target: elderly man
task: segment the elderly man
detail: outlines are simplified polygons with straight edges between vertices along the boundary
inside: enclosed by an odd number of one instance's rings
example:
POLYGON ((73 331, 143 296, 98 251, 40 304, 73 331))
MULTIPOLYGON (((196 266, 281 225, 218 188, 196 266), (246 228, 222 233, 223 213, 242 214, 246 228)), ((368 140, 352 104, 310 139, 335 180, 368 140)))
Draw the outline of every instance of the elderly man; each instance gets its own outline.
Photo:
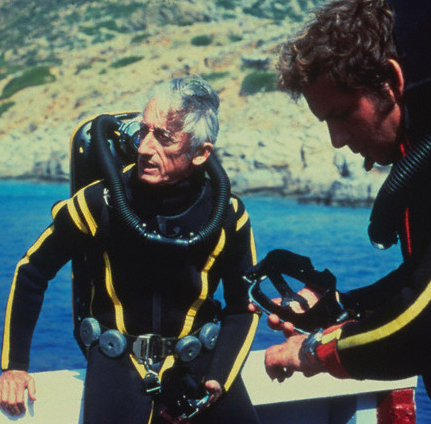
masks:
MULTIPOLYGON (((257 316, 247 311, 247 285, 241 278, 245 270, 255 262, 255 248, 248 215, 241 200, 228 193, 224 218, 202 243, 195 240, 217 206, 215 183, 206 178, 204 165, 209 160, 218 131, 218 94, 201 78, 180 78, 161 85, 144 109, 138 136, 130 138, 136 141, 137 163, 119 172, 119 183, 110 185, 108 177, 84 187, 71 198, 53 206, 53 224, 46 230, 18 264, 7 306, 2 356, 3 373, 0 378, 1 407, 14 415, 24 412, 24 390, 33 400, 35 396, 34 382, 28 371, 31 336, 41 307, 47 283, 68 260, 84 256, 91 275, 87 283, 90 293, 88 314, 82 322, 80 334, 88 362, 85 385, 84 422, 88 424, 163 422, 194 414, 193 423, 248 423, 259 422, 238 373, 250 348, 257 324, 257 316), (139 222, 137 234, 130 230, 118 209, 127 205, 139 222), (223 310, 213 296, 221 279, 223 283, 226 306, 223 310), (115 201, 116 186, 124 186, 123 200, 115 201)), ((114 138, 121 129, 115 119, 108 116, 107 132, 114 138)), ((98 137, 98 126, 107 116, 103 115, 92 122, 91 143, 98 137)))
MULTIPOLYGON (((430 159, 431 105, 431 56, 429 47, 431 7, 430 1, 415 0, 407 2, 400 0, 340 0, 330 2, 317 10, 314 16, 299 35, 282 46, 278 67, 280 88, 296 99, 303 95, 314 115, 327 124, 333 146, 337 149, 347 145, 353 152, 363 156, 365 169, 370 170, 374 164, 394 165, 376 200, 370 220, 369 235, 375 245, 386 248, 399 240, 404 258, 402 265, 375 284, 340 295, 340 299, 352 319, 328 328, 317 329, 309 335, 293 333, 292 322, 281 323, 276 315, 269 316, 271 327, 284 330, 289 337, 285 343, 270 347, 266 353, 266 366, 269 376, 283 380, 297 370, 308 376, 325 371, 339 378, 396 379, 418 374, 423 376, 429 394, 431 378, 431 285, 430 281, 431 213, 430 159)), ((315 290, 305 289, 303 293, 312 306, 321 295, 315 290)))

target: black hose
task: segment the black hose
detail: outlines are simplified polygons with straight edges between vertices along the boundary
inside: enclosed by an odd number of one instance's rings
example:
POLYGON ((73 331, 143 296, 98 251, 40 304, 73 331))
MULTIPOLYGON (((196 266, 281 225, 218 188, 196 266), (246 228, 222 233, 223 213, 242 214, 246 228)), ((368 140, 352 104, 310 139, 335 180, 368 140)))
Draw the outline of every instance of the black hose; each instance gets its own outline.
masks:
POLYGON ((181 250, 197 249, 213 240, 219 233, 226 219, 230 198, 230 183, 227 175, 215 156, 211 155, 206 164, 206 169, 211 180, 211 185, 214 194, 212 210, 208 221, 202 229, 195 234, 191 234, 189 238, 178 238, 165 237, 160 234, 147 232, 145 223, 143 223, 130 206, 126 196, 120 172, 114 162, 108 142, 108 134, 118 130, 123 123, 112 115, 100 115, 93 120, 90 131, 91 137, 106 185, 110 193, 110 201, 117 217, 126 230, 135 234, 142 240, 152 246, 174 246, 181 250))
POLYGON ((406 207, 410 196, 411 188, 419 182, 424 170, 431 165, 431 135, 427 135, 420 140, 406 156, 394 165, 390 173, 380 189, 375 201, 372 209, 368 231, 370 239, 373 244, 382 248, 387 248, 396 243, 397 239, 396 230, 400 211, 406 207))

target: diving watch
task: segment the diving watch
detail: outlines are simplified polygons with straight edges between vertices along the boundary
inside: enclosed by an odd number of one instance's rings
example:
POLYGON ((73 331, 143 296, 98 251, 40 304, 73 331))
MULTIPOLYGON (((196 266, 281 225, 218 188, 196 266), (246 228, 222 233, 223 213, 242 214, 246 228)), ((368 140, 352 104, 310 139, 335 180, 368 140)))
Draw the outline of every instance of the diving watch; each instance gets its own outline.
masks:
POLYGON ((319 328, 308 335, 308 336, 303 342, 301 348, 302 352, 305 356, 311 363, 315 363, 318 359, 317 353, 316 351, 317 347, 321 344, 321 340, 323 335, 323 329, 319 328))

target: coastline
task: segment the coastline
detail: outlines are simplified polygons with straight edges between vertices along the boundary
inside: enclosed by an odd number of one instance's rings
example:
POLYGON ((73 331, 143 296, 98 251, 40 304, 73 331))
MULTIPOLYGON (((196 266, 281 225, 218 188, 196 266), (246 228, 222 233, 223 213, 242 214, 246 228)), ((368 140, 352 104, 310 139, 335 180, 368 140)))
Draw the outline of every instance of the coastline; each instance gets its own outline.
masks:
MULTIPOLYGON (((296 30, 307 10, 320 1, 298 2, 294 0, 277 6, 279 15, 275 16, 274 1, 266 0, 252 13, 253 1, 209 2, 203 5, 173 1, 159 3, 148 1, 152 12, 134 11, 134 19, 142 18, 142 22, 135 22, 117 12, 114 16, 88 16, 82 12, 78 21, 64 18, 73 15, 77 6, 70 2, 59 4, 57 10, 50 10, 55 16, 42 34, 35 34, 28 44, 5 44, 4 67, 10 71, 0 79, 0 88, 3 92, 0 102, 2 125, 0 129, 0 178, 68 181, 70 137, 79 123, 98 114, 141 109, 151 94, 153 87, 162 81, 185 75, 200 75, 212 84, 220 96, 220 132, 215 149, 231 181, 233 191, 241 195, 254 194, 267 194, 300 199, 305 202, 328 204, 367 205, 371 204, 388 171, 378 168, 368 173, 364 171, 361 158, 344 149, 337 151, 331 146, 325 125, 318 122, 303 101, 295 102, 275 88, 277 58, 279 46, 289 34, 296 30), (42 65, 45 72, 49 71, 43 83, 23 87, 14 93, 5 94, 7 87, 34 68, 34 63, 42 65), (159 20, 162 9, 169 6, 170 18, 161 25, 159 20), (115 25, 108 26, 105 21, 108 17, 115 20, 115 25), (69 35, 69 44, 63 43, 65 30, 69 35)), ((82 8, 100 7, 103 1, 85 3, 82 8)), ((31 19, 26 14, 27 30, 33 30, 31 19)), ((11 20, 17 11, 13 8, 9 11, 11 20)), ((6 35, 12 32, 11 27, 5 27, 6 35)), ((129 10, 124 6, 116 12, 129 10)), ((39 7, 49 7, 42 2, 39 7)))

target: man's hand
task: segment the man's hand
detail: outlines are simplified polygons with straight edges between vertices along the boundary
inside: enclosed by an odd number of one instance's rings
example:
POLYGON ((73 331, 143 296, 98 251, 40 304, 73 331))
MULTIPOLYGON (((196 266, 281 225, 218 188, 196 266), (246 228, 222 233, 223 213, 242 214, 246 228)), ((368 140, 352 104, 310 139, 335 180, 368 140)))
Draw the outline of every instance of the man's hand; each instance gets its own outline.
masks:
POLYGON ((294 335, 287 339, 287 341, 281 344, 272 346, 265 351, 265 364, 266 372, 272 380, 276 379, 280 382, 291 376, 296 371, 302 372, 307 378, 323 371, 324 370, 321 364, 316 360, 311 361, 301 350, 302 344, 307 337, 307 335, 301 334, 294 335))
POLYGON ((208 407, 215 403, 221 396, 223 393, 223 389, 218 381, 214 380, 207 380, 204 385, 210 396, 208 401, 206 405, 208 407))
MULTIPOLYGON (((289 322, 282 322, 279 317, 275 314, 270 314, 267 321, 268 325, 271 329, 279 331, 283 331, 283 333, 286 338, 290 336, 295 333, 295 328, 293 323, 289 322)), ((321 294, 314 290, 306 286, 297 293, 305 298, 310 308, 313 307, 322 296, 321 294)), ((292 301, 289 306, 296 313, 301 313, 305 312, 300 303, 296 301, 292 301)), ((247 308, 252 312, 259 312, 259 307, 252 303, 247 308)), ((281 298, 276 298, 271 300, 279 305, 281 301, 281 298)))
POLYGON ((0 377, 0 407, 6 412, 12 415, 18 415, 23 413, 26 411, 24 397, 25 390, 27 389, 29 398, 33 401, 37 400, 35 396, 36 392, 34 379, 26 371, 16 370, 10 370, 2 373, 0 377))

